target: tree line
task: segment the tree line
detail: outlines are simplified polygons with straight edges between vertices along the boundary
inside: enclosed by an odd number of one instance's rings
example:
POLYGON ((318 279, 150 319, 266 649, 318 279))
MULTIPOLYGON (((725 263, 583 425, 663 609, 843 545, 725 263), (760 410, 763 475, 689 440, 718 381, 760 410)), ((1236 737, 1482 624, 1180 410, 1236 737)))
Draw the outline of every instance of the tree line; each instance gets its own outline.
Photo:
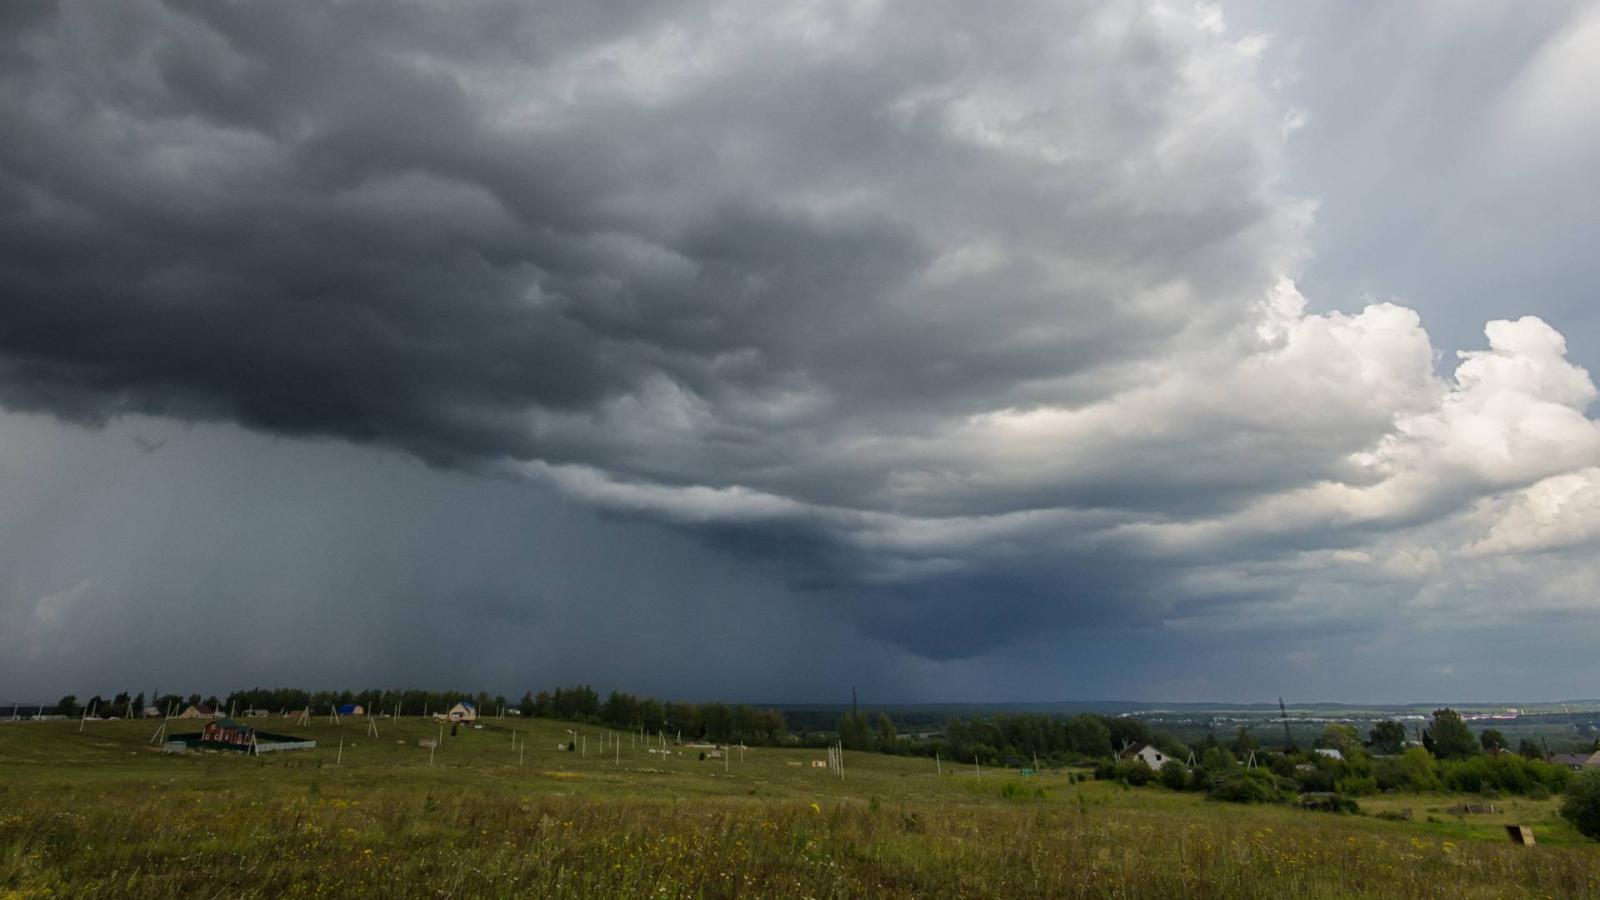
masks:
POLYGON ((785 743, 789 738, 782 711, 739 704, 674 702, 613 691, 604 700, 588 684, 524 694, 518 702, 484 692, 369 689, 365 690, 313 691, 296 688, 255 688, 234 691, 221 698, 215 696, 164 694, 147 701, 145 694, 119 694, 109 700, 97 696, 81 702, 75 695, 65 696, 48 710, 54 715, 77 716, 91 711, 98 716, 143 716, 147 706, 163 714, 180 712, 191 706, 204 706, 227 715, 261 711, 273 715, 309 710, 312 715, 326 715, 341 706, 357 705, 374 714, 421 716, 445 711, 459 701, 471 702, 485 717, 506 714, 572 721, 651 733, 664 732, 687 739, 767 745, 785 743))

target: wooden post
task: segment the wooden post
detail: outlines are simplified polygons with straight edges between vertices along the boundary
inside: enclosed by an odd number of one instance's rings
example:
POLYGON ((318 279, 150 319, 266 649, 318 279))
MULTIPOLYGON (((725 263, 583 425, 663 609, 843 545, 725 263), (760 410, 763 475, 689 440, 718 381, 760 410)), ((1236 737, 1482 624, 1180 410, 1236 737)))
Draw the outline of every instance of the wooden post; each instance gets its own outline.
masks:
POLYGON ((341 735, 336 762, 336 766, 342 766, 342 752, 344 740, 341 735))
POLYGON ((935 754, 936 764, 936 774, 942 776, 942 767, 937 749, 935 754))

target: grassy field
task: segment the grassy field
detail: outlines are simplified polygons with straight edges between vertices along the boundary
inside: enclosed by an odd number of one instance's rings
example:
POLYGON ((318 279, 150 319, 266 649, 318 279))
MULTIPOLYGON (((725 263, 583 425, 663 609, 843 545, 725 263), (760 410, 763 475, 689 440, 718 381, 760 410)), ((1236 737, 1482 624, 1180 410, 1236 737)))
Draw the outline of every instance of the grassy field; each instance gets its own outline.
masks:
POLYGON ((227 754, 164 755, 147 748, 154 723, 62 722, 0 724, 0 898, 45 897, 1036 897, 1600 897, 1600 846, 1583 840, 1555 816, 1555 801, 1495 800, 1502 812, 1492 816, 1451 814, 1461 797, 1397 795, 1364 800, 1365 811, 1411 809, 1412 821, 1211 803, 1191 794, 1086 781, 1064 771, 1034 777, 946 764, 941 776, 930 760, 847 753, 844 779, 809 765, 822 751, 751 749, 725 762, 647 752, 627 735, 588 727, 585 755, 556 749, 570 726, 555 722, 498 720, 445 739, 432 760, 417 741, 439 736, 433 722, 379 720, 380 738, 368 737, 365 719, 298 727, 261 719, 262 728, 314 737, 319 749, 252 758, 227 754), (1511 847, 1502 826, 1513 821, 1534 826, 1538 847, 1511 847))

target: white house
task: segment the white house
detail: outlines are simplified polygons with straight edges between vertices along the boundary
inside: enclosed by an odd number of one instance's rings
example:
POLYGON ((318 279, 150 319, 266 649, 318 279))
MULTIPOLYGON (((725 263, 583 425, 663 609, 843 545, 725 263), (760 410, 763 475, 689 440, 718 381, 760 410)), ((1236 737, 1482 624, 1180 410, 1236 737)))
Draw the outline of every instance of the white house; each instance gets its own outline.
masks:
POLYGON ((1125 752, 1123 759, 1130 759, 1137 758, 1142 760, 1152 769, 1158 771, 1169 762, 1182 762, 1167 755, 1152 745, 1144 744, 1136 750, 1125 752))
POLYGON ((1342 752, 1335 748, 1315 748, 1314 752, 1321 756, 1335 760, 1343 760, 1342 752))

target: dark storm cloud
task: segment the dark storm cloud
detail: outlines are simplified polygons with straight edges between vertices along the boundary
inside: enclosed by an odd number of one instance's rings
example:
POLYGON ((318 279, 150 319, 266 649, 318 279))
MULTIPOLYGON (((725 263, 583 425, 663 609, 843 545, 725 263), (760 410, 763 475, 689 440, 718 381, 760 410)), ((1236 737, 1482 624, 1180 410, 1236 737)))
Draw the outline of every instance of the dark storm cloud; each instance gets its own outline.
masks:
POLYGON ((1536 320, 1492 325, 1489 349, 1443 379, 1416 316, 1394 305, 1309 317, 1295 287, 1311 208, 1281 190, 1288 112, 1258 70, 1261 41, 1229 32, 1213 8, 1163 3, 1023 3, 1001 16, 956 4, 793 3, 777 11, 723 3, 393 4, 67 3, 8 15, 0 55, 0 355, 0 403, 93 424, 139 413, 397 449, 439 466, 546 480, 587 505, 685 530, 713 547, 778 567, 822 609, 922 656, 955 659, 1040 633, 1191 622, 1248 606, 1295 618, 1361 573, 1308 577, 1305 560, 1340 552, 1339 565, 1384 570, 1398 597, 1436 575, 1442 545, 1477 526, 1484 501, 1593 464, 1600 444, 1582 410, 1594 391, 1555 333, 1536 320))

